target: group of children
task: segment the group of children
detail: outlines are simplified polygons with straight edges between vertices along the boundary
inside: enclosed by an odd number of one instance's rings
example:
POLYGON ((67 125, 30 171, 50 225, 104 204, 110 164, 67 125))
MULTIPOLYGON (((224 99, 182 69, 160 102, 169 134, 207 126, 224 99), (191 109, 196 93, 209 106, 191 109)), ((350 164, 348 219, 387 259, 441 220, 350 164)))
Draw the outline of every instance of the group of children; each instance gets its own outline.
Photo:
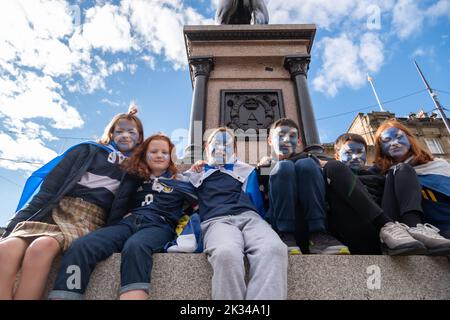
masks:
POLYGON ((195 163, 187 172, 179 173, 175 164, 175 148, 168 136, 158 133, 144 140, 143 128, 134 108, 127 113, 117 115, 106 128, 103 137, 97 142, 82 143, 70 149, 53 163, 39 190, 25 207, 18 211, 9 224, 0 242, 0 299, 41 299, 54 257, 63 252, 60 266, 50 299, 82 299, 96 264, 117 252, 121 252, 121 276, 120 299, 147 299, 150 286, 153 253, 163 252, 165 245, 175 239, 177 223, 188 208, 198 210, 204 250, 213 269, 212 299, 287 299, 287 253, 342 254, 416 254, 449 255, 450 250, 450 166, 446 161, 435 159, 419 145, 408 129, 394 120, 384 123, 376 133, 376 155, 374 167, 366 168, 366 143, 360 135, 343 134, 335 142, 335 160, 297 150, 302 144, 297 123, 284 117, 272 124, 268 141, 272 151, 271 157, 263 157, 256 168, 237 160, 235 138, 231 129, 223 127, 214 130, 207 139, 205 147, 206 159, 195 163), (245 256, 249 264, 248 282, 245 276, 245 256), (20 269, 22 273, 16 287, 15 282, 20 269))

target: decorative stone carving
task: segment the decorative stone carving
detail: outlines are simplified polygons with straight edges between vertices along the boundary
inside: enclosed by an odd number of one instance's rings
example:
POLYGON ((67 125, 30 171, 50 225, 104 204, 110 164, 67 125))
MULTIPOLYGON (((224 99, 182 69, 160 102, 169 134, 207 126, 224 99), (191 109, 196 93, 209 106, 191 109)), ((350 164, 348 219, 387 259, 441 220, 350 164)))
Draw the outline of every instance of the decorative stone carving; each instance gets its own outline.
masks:
POLYGON ((281 91, 277 90, 262 91, 260 90, 255 91, 237 90, 221 90, 221 116, 220 120, 221 124, 234 129, 243 129, 244 131, 248 129, 268 129, 273 122, 280 118, 285 116, 284 107, 282 101, 281 91))
POLYGON ((294 78, 298 75, 303 75, 307 78, 307 73, 309 69, 309 66, 311 59, 310 55, 306 55, 302 56, 288 56, 285 58, 284 67, 288 70, 291 75, 292 78, 294 78))

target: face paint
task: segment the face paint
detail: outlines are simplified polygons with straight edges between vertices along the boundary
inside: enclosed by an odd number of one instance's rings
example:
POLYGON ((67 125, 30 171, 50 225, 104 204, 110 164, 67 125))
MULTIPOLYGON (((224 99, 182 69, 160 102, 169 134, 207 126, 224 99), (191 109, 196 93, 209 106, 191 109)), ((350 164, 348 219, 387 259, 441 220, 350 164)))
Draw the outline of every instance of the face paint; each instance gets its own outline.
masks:
POLYGON ((390 127, 383 131, 380 138, 381 142, 382 153, 391 157, 396 160, 400 160, 407 154, 410 149, 410 143, 406 134, 401 130, 395 127, 390 127))
MULTIPOLYGON (((151 153, 147 153, 147 160, 149 161, 153 161, 156 157, 151 153)), ((167 161, 171 158, 170 157, 169 154, 162 154, 161 157, 162 160, 167 161)))
POLYGON ((118 149, 122 152, 128 152, 134 149, 139 141, 139 133, 136 125, 134 121, 130 121, 125 119, 122 119, 117 122, 115 126, 112 134, 112 138, 118 149))
POLYGON ((273 151, 277 156, 288 156, 294 153, 298 142, 298 132, 295 128, 288 126, 281 126, 272 130, 271 135, 271 139, 272 143, 273 151))
POLYGON ((340 148, 339 153, 339 160, 349 167, 353 169, 361 169, 364 167, 366 160, 366 150, 363 144, 351 141, 348 141, 340 148))
POLYGON ((211 165, 217 165, 230 163, 234 161, 234 140, 232 136, 227 132, 217 132, 211 140, 208 146, 208 163, 211 165))
POLYGON ((169 166, 170 162, 169 144, 163 140, 155 139, 150 142, 148 146, 146 154, 147 164, 151 170, 153 174, 158 175, 162 174, 169 166))

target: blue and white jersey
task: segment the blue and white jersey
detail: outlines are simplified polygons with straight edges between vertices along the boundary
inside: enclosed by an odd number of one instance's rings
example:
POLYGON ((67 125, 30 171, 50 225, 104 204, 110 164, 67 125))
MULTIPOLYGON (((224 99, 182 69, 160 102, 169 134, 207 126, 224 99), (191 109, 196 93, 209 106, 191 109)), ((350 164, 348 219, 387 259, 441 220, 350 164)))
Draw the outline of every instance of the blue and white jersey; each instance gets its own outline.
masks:
POLYGON ((205 166, 203 171, 199 173, 190 170, 185 173, 191 183, 197 190, 199 201, 199 214, 202 221, 204 221, 215 217, 227 215, 236 215, 248 211, 253 211, 258 212, 263 218, 265 215, 262 198, 259 188, 256 171, 253 167, 238 160, 231 164, 212 167, 208 165, 205 166))
POLYGON ((159 177, 153 177, 149 180, 142 183, 138 188, 131 201, 132 213, 136 214, 147 215, 151 218, 157 215, 174 227, 177 225, 179 219, 183 214, 183 208, 196 202, 197 198, 195 189, 184 176, 178 174, 173 180, 171 172, 167 172, 159 177))
POLYGON ((74 188, 66 195, 70 197, 81 198, 86 201, 97 205, 106 211, 110 209, 116 193, 119 187, 123 174, 123 173, 119 165, 121 161, 117 158, 117 154, 121 154, 122 160, 127 158, 117 151, 111 152, 103 149, 95 155, 89 167, 86 172, 77 183, 74 188))

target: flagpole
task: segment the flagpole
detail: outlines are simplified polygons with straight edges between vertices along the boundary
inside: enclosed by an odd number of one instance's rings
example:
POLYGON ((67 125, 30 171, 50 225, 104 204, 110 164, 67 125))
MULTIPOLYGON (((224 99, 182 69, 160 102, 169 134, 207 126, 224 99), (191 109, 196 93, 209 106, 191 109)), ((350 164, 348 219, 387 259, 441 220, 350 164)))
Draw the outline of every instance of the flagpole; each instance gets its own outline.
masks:
POLYGON ((434 103, 437 110, 440 114, 443 121, 449 133, 450 133, 450 125, 447 118, 445 113, 437 98, 437 94, 433 91, 422 72, 419 66, 416 61, 414 59, 414 63, 420 75, 420 76, 424 83, 426 88, 430 95, 434 103))
POLYGON ((372 81, 374 79, 369 75, 367 75, 367 78, 372 88, 373 92, 375 96, 381 112, 385 112, 384 108, 383 108, 376 91, 372 81))

